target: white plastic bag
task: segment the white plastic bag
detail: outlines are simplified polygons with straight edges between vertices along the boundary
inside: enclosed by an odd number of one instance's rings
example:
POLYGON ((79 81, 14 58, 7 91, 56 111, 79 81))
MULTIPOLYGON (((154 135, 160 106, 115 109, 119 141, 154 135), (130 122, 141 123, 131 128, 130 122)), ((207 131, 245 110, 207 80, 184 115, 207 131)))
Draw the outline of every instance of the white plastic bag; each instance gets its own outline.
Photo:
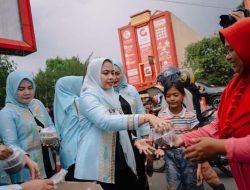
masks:
POLYGON ((61 169, 60 172, 57 173, 50 178, 50 180, 52 180, 54 185, 56 185, 63 181, 65 181, 65 177, 68 172, 67 170, 63 169, 61 169))
POLYGON ((173 146, 176 138, 176 134, 174 128, 171 128, 169 131, 163 134, 155 132, 156 131, 152 131, 152 137, 155 143, 159 145, 160 146, 164 146, 169 145, 171 147, 173 146))

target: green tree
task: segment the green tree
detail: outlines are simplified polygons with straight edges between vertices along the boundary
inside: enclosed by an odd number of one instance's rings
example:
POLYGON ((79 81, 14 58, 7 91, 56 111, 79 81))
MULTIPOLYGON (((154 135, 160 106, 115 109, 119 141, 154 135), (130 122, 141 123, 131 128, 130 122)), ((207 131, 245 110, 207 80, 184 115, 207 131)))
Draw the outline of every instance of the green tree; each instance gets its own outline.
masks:
POLYGON ((0 54, 0 108, 4 106, 5 102, 6 90, 5 92, 6 86, 6 81, 8 74, 16 69, 16 65, 13 60, 11 60, 10 61, 9 56, 0 54))
POLYGON ((244 3, 244 1, 242 1, 242 2, 237 8, 237 9, 241 9, 239 8, 244 9, 245 8, 244 3))
POLYGON ((233 74, 231 68, 230 64, 227 61, 225 57, 226 56, 226 52, 224 47, 219 37, 215 36, 210 38, 205 38, 198 42, 190 45, 186 48, 186 59, 187 61, 185 66, 192 69, 194 72, 195 76, 198 81, 204 82, 209 84, 218 85, 224 85, 231 79, 233 74))
POLYGON ((36 97, 42 101, 46 106, 52 105, 53 104, 55 85, 56 81, 60 78, 64 76, 68 76, 73 75, 78 76, 82 76, 86 74, 87 66, 92 55, 91 53, 90 55, 83 64, 81 62, 78 57, 73 57, 69 59, 68 58, 62 59, 64 58, 57 57, 54 59, 48 59, 46 62, 46 67, 45 71, 40 70, 36 76, 35 78, 36 86, 36 97))

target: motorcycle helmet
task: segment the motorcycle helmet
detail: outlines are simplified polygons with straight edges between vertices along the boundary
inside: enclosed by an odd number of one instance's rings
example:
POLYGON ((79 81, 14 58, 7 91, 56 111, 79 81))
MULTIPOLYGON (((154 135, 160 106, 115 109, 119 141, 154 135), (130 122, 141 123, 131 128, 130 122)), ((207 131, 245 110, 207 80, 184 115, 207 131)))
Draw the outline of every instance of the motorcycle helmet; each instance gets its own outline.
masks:
POLYGON ((195 82, 195 77, 192 71, 190 70, 182 70, 181 73, 181 79, 180 77, 181 82, 185 85, 193 85, 195 82))
POLYGON ((179 69, 175 67, 171 66, 168 67, 158 75, 157 80, 159 82, 164 86, 167 82, 172 82, 180 79, 181 75, 181 73, 179 69))

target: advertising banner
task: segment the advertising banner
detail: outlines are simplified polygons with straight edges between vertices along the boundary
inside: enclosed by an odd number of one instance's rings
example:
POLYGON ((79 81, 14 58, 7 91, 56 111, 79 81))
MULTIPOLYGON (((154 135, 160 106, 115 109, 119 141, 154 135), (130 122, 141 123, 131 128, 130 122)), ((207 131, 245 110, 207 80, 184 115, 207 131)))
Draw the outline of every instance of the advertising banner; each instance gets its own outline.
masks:
POLYGON ((158 54, 159 64, 161 68, 161 70, 164 70, 166 67, 174 65, 173 63, 172 52, 171 54, 172 49, 170 40, 169 36, 170 36, 168 31, 167 28, 167 22, 166 17, 162 16, 164 17, 156 18, 157 19, 153 20, 153 24, 156 42, 157 54, 158 54))
POLYGON ((133 84, 136 83, 140 83, 139 73, 138 68, 138 58, 136 54, 136 48, 135 39, 133 33, 132 28, 128 27, 120 31, 120 36, 122 40, 122 49, 124 53, 123 56, 124 54, 125 64, 124 62, 127 71, 128 81, 128 82, 133 84))

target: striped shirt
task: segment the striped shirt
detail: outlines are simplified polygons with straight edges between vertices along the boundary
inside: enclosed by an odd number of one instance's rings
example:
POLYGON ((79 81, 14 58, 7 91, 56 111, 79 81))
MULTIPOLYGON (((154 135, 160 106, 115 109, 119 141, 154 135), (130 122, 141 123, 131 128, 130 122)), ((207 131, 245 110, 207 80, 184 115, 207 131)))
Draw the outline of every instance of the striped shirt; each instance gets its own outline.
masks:
POLYGON ((196 116, 193 112, 189 111, 185 108, 183 107, 182 111, 181 112, 177 114, 173 114, 169 109, 170 108, 166 108, 163 112, 159 113, 158 117, 162 118, 165 120, 171 121, 174 125, 174 128, 176 132, 176 134, 182 134, 191 131, 194 127, 198 125, 199 121, 198 121, 196 116))

